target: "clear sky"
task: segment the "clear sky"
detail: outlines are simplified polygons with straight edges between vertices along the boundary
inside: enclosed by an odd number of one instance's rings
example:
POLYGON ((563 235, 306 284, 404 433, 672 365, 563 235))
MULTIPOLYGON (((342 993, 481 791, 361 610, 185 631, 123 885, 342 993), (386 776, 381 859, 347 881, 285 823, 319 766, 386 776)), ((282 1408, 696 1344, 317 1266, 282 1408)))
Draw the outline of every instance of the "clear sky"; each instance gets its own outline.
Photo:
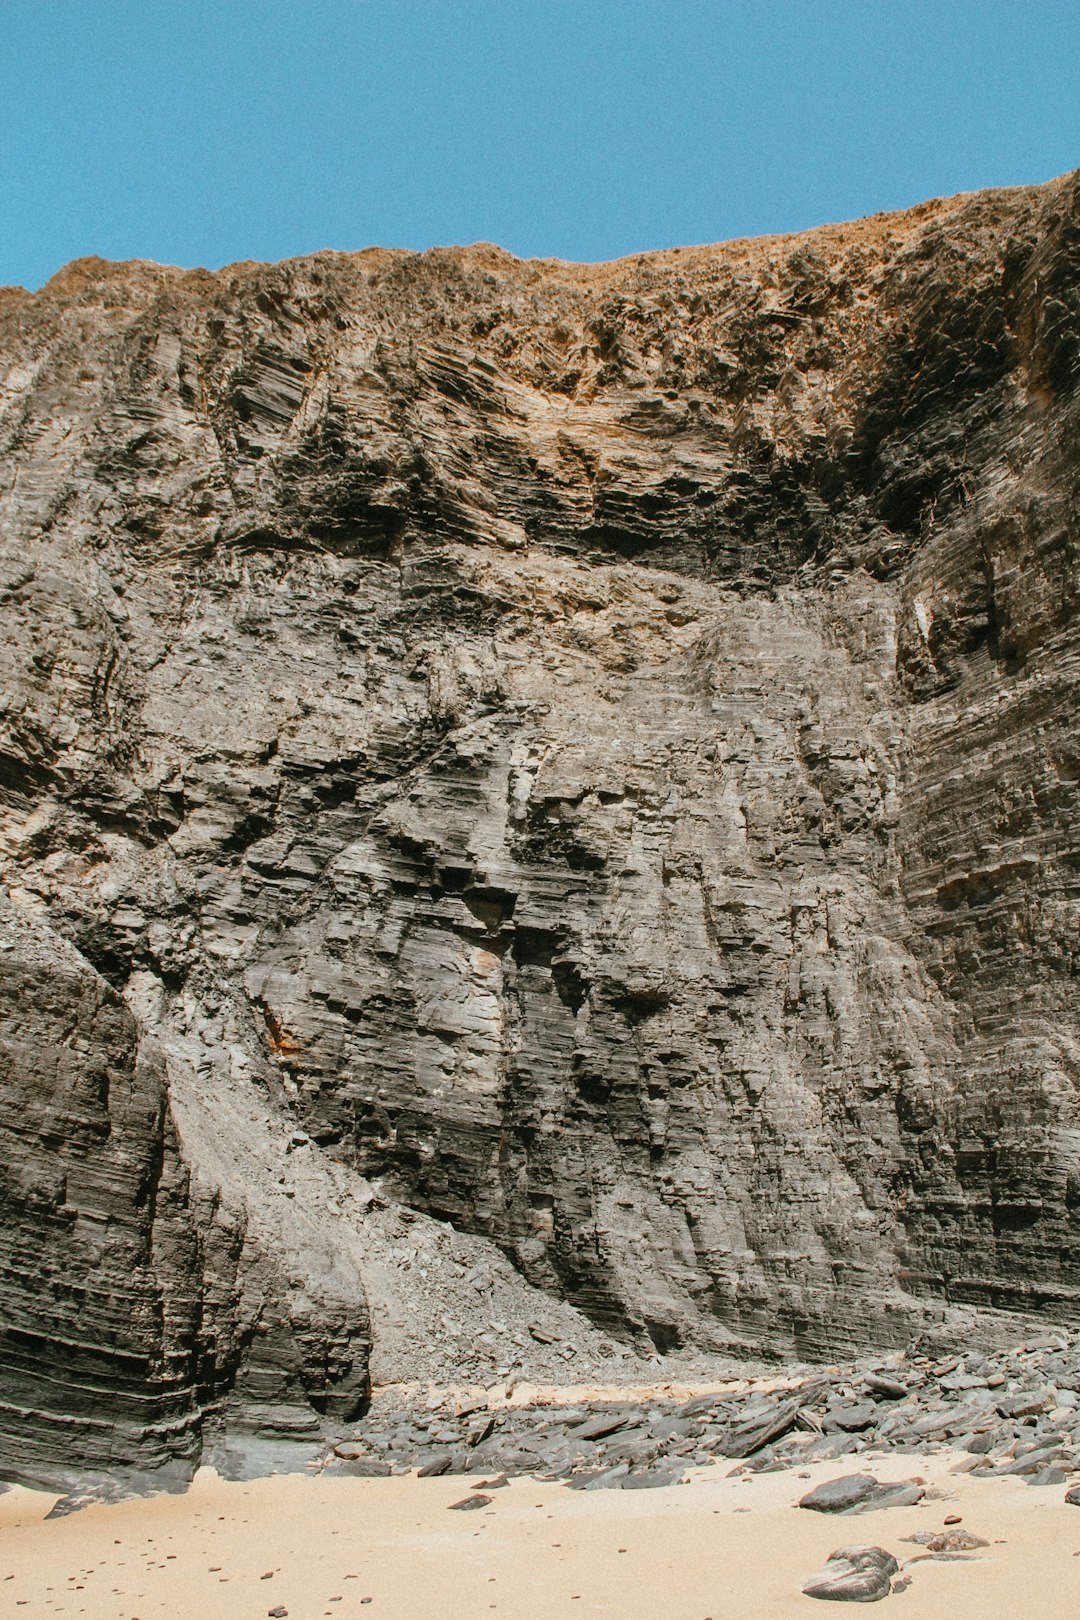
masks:
POLYGON ((519 254, 598 260, 645 249, 807 227, 977 187, 1040 181, 1080 165, 1080 0, 0 0, 0 282, 36 287, 68 259, 90 253, 213 267, 241 258, 275 259, 318 249, 494 241, 519 254))

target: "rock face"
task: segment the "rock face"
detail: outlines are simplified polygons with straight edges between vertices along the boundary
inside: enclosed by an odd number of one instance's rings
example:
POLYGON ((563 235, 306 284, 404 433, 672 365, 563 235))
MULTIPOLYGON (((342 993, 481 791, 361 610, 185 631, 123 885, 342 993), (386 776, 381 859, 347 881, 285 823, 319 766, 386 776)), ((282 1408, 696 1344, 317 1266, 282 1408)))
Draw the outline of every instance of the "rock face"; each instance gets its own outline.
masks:
MULTIPOLYGON (((616 1345, 803 1357, 899 1342, 934 1303, 1079 1319, 1078 935, 1080 182, 1072 175, 1043 188, 985 193, 796 237, 652 254, 597 267, 517 261, 494 248, 335 255, 207 273, 82 260, 34 294, 0 291, 0 816, 3 1067, 0 1071, 0 1409, 8 1471, 41 1477, 64 1462, 187 1470, 214 1433, 273 1441, 362 1406, 372 1357, 431 1333, 494 1372, 533 1356, 621 1354, 616 1345), (492 1316, 481 1278, 474 1321, 428 1320, 433 1278, 414 1245, 412 1281, 390 1286, 410 1229, 443 1244, 441 1222, 519 1275, 500 1284, 527 1314, 564 1301, 530 1338, 492 1316)), ((442 1275, 464 1276, 471 1261, 455 1248, 442 1275)))

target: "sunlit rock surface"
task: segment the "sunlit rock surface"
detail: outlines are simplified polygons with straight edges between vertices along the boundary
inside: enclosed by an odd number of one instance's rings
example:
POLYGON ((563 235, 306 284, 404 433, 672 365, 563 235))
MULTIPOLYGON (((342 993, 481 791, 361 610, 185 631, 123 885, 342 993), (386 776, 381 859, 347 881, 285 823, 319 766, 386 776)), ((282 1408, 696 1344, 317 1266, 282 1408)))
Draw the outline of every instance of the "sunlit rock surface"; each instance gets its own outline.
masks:
POLYGON ((653 1349, 805 1357, 901 1343, 928 1312, 972 1305, 1078 1321, 1080 1182, 1078 995, 1080 185, 1073 175, 1045 187, 984 193, 792 237, 648 254, 597 267, 514 259, 495 248, 337 254, 208 272, 81 260, 36 295, 0 290, 0 984, 0 1423, 6 1472, 40 1479, 72 1465, 189 1472, 199 1456, 295 1442, 361 1407, 370 1377, 572 1372, 653 1349))

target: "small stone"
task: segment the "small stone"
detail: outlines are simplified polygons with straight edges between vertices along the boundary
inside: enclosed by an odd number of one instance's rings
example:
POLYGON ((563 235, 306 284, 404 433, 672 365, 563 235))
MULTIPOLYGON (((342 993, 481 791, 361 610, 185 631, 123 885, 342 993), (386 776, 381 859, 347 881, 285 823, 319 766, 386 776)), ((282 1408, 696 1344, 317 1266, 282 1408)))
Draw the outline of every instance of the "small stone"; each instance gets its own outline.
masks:
POLYGON ((868 1374, 863 1380, 865 1388, 877 1398, 893 1401, 906 1399, 910 1392, 907 1386, 899 1381, 887 1378, 877 1374, 868 1374))
POLYGON ((476 1510, 488 1505, 492 1498, 484 1493, 477 1493, 448 1505, 451 1510, 471 1511, 476 1510))
POLYGON ((288 1614, 288 1609, 281 1605, 277 1605, 266 1612, 270 1620, 283 1620, 288 1614))

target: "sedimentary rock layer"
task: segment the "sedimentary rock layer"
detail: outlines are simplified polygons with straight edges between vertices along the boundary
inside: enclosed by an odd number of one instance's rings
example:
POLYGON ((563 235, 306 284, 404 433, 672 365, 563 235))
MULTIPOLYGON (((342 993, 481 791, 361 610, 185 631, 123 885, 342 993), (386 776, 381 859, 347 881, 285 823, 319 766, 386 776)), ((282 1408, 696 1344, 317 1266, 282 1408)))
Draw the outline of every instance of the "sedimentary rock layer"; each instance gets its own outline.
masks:
POLYGON ((900 1342, 933 1301, 1077 1320, 1080 1194, 1076 964, 1078 903, 1077 381, 1080 374, 1080 186, 1073 175, 1046 187, 979 194, 797 236, 648 255, 600 266, 518 261, 494 248, 315 256, 215 273, 81 260, 36 293, 0 291, 0 847, 6 891, 0 1134, 2 1419, 16 1468, 39 1471, 62 1457, 187 1468, 214 1433, 281 1436, 362 1404, 372 1355, 422 1372, 425 1333, 481 1376, 537 1354, 620 1355, 619 1346, 801 1356, 900 1342), (429 1319, 441 1221, 475 1248, 444 1253, 439 1287, 463 1288, 474 1309, 429 1319), (401 1207, 426 1237, 410 1251, 386 1224, 401 1207), (493 1304, 496 1277, 519 1316, 504 1323, 493 1304))

